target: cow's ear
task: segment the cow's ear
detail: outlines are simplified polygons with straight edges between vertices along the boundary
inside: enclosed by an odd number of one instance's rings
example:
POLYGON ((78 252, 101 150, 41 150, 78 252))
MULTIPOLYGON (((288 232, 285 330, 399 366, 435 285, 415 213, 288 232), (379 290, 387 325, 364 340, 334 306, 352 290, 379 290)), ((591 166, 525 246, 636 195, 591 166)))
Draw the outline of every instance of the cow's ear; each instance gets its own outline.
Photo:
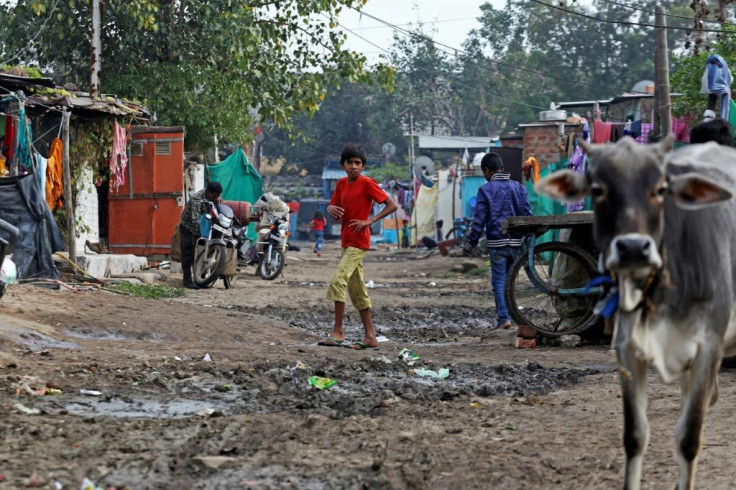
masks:
POLYGON ((668 153, 674 148, 674 144, 675 140, 672 134, 668 134, 659 142, 657 144, 658 149, 664 154, 668 153))
POLYGON ((695 173, 687 173, 670 178, 670 192, 676 204, 681 208, 693 210, 724 202, 730 200, 733 196, 732 191, 710 179, 695 173))
POLYGON ((597 149, 604 145, 590 143, 581 138, 577 139, 578 144, 583 150, 589 156, 593 154, 597 149))
POLYGON ((535 189, 538 194, 544 195, 565 203, 574 203, 579 201, 588 194, 588 186, 587 181, 584 176, 573 172, 569 170, 560 170, 542 179, 536 184, 535 189))

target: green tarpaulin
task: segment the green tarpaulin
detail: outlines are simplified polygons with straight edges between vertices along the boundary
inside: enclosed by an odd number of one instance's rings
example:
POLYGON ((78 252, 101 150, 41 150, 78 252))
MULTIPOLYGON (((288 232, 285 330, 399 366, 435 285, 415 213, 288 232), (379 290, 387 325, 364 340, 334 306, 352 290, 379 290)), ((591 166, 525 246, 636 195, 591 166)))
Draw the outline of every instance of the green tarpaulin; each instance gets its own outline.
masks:
MULTIPOLYGON (((216 181, 222 185, 223 189, 222 198, 227 201, 246 201, 253 204, 263 195, 262 178, 256 169, 250 163, 242 148, 238 150, 220 163, 207 166, 209 182, 216 181)), ((250 239, 255 238, 254 225, 250 225, 248 235, 250 239)))

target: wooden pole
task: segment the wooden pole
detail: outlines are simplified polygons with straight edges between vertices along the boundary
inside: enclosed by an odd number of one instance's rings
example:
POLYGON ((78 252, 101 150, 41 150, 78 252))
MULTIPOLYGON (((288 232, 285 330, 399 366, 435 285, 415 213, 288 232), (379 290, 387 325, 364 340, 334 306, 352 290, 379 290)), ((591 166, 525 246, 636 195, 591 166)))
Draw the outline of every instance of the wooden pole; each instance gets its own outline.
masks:
POLYGON ((69 153, 69 125, 71 114, 65 107, 63 110, 62 128, 63 148, 63 158, 62 162, 63 168, 64 202, 66 214, 68 240, 67 242, 69 258, 76 265, 76 239, 74 214, 72 182, 69 153))
POLYGON ((665 9, 661 6, 657 6, 655 21, 656 27, 655 62, 655 110, 654 133, 659 140, 672 133, 671 116, 670 86, 669 83, 669 63, 665 9))

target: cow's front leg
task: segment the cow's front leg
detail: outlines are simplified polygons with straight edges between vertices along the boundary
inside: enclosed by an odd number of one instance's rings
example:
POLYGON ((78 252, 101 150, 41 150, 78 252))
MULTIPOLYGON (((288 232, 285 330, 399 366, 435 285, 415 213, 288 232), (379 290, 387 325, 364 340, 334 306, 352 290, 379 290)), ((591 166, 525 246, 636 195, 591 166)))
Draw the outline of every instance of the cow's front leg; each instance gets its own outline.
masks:
POLYGON ((700 350, 690 371, 686 373, 681 385, 682 389, 682 413, 676 428, 676 445, 680 469, 677 488, 681 490, 692 490, 694 486, 697 459, 701 448, 702 429, 707 408, 715 399, 717 387, 717 375, 721 360, 718 348, 708 348, 700 350))
POLYGON ((632 345, 623 345, 618 348, 619 370, 619 377, 622 391, 624 418, 624 445, 626 453, 626 469, 624 490, 636 490, 640 488, 643 458, 648 444, 649 434, 649 429, 646 411, 647 407, 647 396, 646 363, 636 355, 635 350, 632 345))

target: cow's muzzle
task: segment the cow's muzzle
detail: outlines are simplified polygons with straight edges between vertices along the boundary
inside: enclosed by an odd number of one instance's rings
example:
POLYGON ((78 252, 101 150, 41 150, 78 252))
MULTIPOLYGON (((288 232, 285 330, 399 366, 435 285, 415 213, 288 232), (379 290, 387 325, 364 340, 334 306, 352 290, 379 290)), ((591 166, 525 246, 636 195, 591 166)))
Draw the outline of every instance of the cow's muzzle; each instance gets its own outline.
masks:
POLYGON ((659 269, 662 265, 662 258, 652 237, 646 235, 635 233, 616 236, 610 244, 605 265, 608 270, 615 271, 644 269, 651 270, 652 268, 659 269))

